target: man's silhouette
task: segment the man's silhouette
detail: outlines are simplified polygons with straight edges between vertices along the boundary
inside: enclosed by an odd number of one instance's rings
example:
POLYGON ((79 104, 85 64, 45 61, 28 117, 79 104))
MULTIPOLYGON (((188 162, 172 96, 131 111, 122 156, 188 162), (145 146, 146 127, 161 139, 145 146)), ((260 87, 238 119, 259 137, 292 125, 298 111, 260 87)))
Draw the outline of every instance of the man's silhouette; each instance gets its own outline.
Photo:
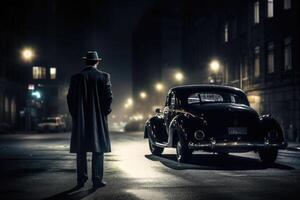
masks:
POLYGON ((104 186, 103 177, 103 161, 104 157, 103 153, 111 151, 110 141, 107 120, 107 115, 111 112, 112 92, 111 90, 110 75, 97 69, 97 66, 101 60, 98 56, 97 52, 93 51, 89 51, 84 59, 87 66, 80 72, 71 77, 70 85, 67 97, 69 111, 72 117, 72 125, 73 123, 70 147, 70 153, 77 153, 77 188, 83 187, 88 178, 87 173, 87 152, 92 152, 92 176, 93 186, 96 188, 104 186))

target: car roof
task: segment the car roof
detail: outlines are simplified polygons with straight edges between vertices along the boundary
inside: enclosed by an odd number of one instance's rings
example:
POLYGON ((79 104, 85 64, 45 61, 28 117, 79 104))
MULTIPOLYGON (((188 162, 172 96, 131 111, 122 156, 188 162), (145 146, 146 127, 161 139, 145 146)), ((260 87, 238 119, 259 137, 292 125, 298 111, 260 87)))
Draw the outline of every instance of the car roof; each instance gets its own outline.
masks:
POLYGON ((169 90, 169 93, 174 92, 179 94, 190 93, 195 91, 196 92, 200 90, 204 91, 208 91, 225 92, 229 92, 241 94, 245 95, 245 93, 241 89, 234 87, 217 85, 199 84, 195 85, 186 85, 178 86, 174 87, 169 90))

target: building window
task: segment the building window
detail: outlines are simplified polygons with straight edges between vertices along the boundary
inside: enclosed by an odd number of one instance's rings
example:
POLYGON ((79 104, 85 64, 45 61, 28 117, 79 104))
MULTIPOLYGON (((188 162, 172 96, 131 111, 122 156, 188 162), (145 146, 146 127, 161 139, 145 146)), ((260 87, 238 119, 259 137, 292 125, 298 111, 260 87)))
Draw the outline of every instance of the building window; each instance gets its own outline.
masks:
POLYGON ((284 9, 286 10, 291 9, 291 0, 284 0, 284 9))
POLYGON ((274 0, 268 0, 267 9, 267 14, 268 18, 270 18, 274 17, 274 0))
POLYGON ((55 67, 51 67, 50 70, 50 79, 56 79, 56 68, 55 67))
POLYGON ((260 18, 259 9, 259 1, 255 1, 254 4, 254 23, 256 24, 260 23, 260 19, 258 18, 260 18))
POLYGON ((288 37, 286 39, 285 37, 284 44, 284 68, 285 70, 289 70, 292 69, 292 54, 291 43, 291 39, 292 38, 288 37))
POLYGON ((34 66, 32 69, 32 70, 33 79, 45 79, 46 77, 46 68, 44 67, 34 66))
POLYGON ((274 46, 273 42, 270 42, 268 45, 268 51, 267 60, 268 64, 267 62, 268 70, 267 68, 268 73, 273 73, 274 71, 274 46))
POLYGON ((229 32, 228 27, 228 22, 226 22, 224 26, 224 41, 227 42, 228 42, 228 30, 229 32))
POLYGON ((258 47, 255 47, 254 52, 254 77, 256 78, 260 76, 260 47, 256 46, 258 47))

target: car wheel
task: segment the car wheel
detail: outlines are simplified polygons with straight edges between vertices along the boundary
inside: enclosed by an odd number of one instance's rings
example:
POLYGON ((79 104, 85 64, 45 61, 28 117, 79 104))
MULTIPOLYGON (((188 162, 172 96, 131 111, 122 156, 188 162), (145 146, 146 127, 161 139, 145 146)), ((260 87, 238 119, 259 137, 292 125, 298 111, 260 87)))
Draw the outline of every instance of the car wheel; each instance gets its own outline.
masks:
POLYGON ((149 139, 149 147, 152 154, 155 155, 160 156, 162 153, 164 149, 165 148, 158 147, 154 145, 150 138, 149 139))
POLYGON ((269 164, 274 163, 277 157, 278 153, 278 149, 273 149, 274 148, 270 149, 262 149, 258 151, 259 156, 261 161, 266 164, 269 164))
POLYGON ((188 145, 181 139, 178 139, 177 145, 176 147, 177 161, 180 163, 185 163, 189 161, 192 155, 192 151, 188 149, 188 145))

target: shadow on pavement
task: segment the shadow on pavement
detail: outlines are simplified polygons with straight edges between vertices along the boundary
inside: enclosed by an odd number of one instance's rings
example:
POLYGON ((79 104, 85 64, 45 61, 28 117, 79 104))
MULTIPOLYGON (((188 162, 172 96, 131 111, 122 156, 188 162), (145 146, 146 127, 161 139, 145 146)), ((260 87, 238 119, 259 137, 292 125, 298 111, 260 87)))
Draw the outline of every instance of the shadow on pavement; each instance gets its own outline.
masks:
POLYGON ((73 188, 65 191, 64 191, 49 197, 42 199, 45 200, 79 200, 84 198, 96 191, 96 189, 92 188, 91 188, 87 190, 80 190, 76 187, 73 188))
POLYGON ((150 155, 145 155, 146 158, 153 161, 159 161, 164 165, 170 168, 177 170, 195 169, 196 170, 258 170, 270 168, 273 168, 285 170, 293 170, 294 168, 289 166, 275 163, 268 165, 264 164, 257 159, 244 157, 233 155, 228 155, 224 157, 220 157, 219 155, 213 154, 201 154, 193 155, 191 159, 188 163, 177 163, 176 155, 172 154, 164 154, 160 156, 150 155))

